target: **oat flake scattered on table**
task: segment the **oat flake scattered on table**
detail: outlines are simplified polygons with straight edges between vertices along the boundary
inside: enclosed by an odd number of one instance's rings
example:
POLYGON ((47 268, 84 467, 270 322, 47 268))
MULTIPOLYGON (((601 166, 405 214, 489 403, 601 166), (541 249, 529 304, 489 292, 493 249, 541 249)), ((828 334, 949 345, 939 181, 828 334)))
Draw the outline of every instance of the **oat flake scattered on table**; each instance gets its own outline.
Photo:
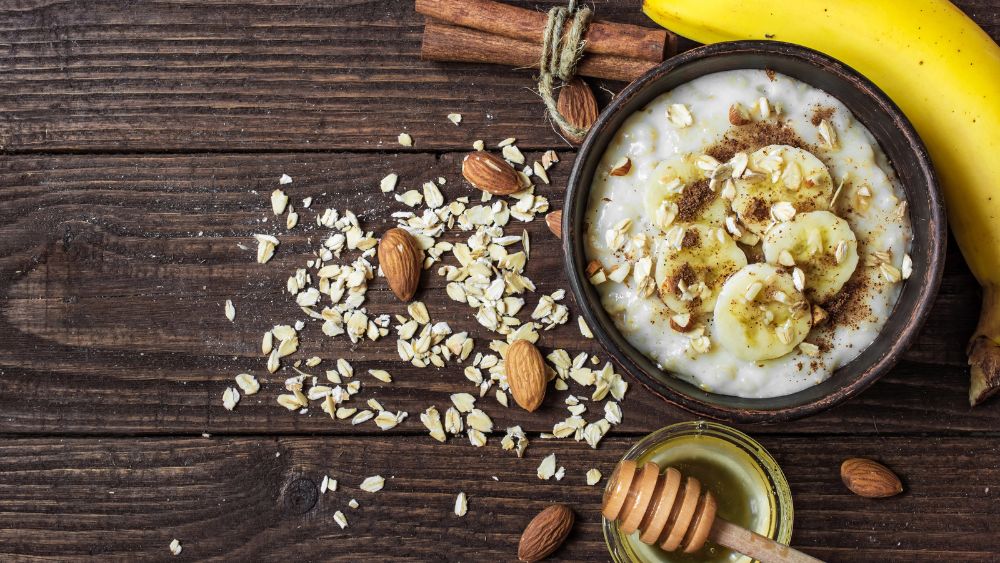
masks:
MULTIPOLYGON (((549 169, 560 159, 554 151, 546 151, 539 160, 529 161, 511 136, 496 145, 509 164, 518 167, 522 190, 504 198, 464 188, 465 194, 449 200, 441 188, 447 184, 445 177, 429 178, 416 188, 398 191, 399 175, 391 171, 380 180, 379 191, 404 208, 391 213, 391 220, 414 237, 424 255, 423 267, 444 278, 447 297, 466 306, 489 350, 476 352, 473 334, 453 331, 448 322, 437 319, 422 301, 411 302, 404 314, 380 314, 367 303, 368 284, 382 275, 374 259, 378 239, 351 210, 313 207, 315 197, 305 197, 298 212, 291 207, 288 194, 278 188, 270 194, 270 213, 286 216, 276 227, 291 232, 311 223, 314 235, 307 239, 313 247, 302 265, 291 270, 285 289, 299 312, 319 325, 325 338, 346 338, 353 344, 380 341, 394 333, 399 360, 420 368, 461 364, 464 379, 475 387, 473 392, 460 391, 458 382, 448 405, 429 405, 418 417, 434 441, 446 442, 449 436, 464 436, 472 447, 486 447, 496 428, 482 401, 491 396, 499 408, 510 408, 504 358, 508 345, 519 338, 537 343, 544 333, 572 320, 563 288, 530 300, 537 288, 525 271, 532 255, 529 231, 521 226, 547 214, 550 203, 532 183, 550 184, 549 169), (442 240, 448 234, 464 233, 460 239, 442 240), (299 217, 307 209, 312 217, 299 217)), ((277 323, 263 334, 260 347, 263 368, 270 374, 285 373, 284 392, 276 396, 277 404, 298 415, 310 415, 310 406, 318 402, 319 410, 335 421, 357 425, 373 423, 386 432, 404 422, 409 413, 387 409, 380 401, 363 398, 366 383, 356 375, 348 358, 333 359, 333 369, 321 369, 322 357, 295 359, 304 345, 301 334, 307 323, 301 320, 277 323)), ((622 421, 620 402, 629 386, 608 362, 601 370, 599 357, 553 349, 546 358, 555 390, 565 392, 573 385, 583 388, 565 399, 568 416, 541 437, 581 440, 595 448, 612 426, 622 421)), ((236 376, 236 386, 224 389, 225 408, 233 410, 241 397, 258 393, 262 383, 250 372, 236 376)), ((524 458, 530 441, 520 426, 506 427, 499 448, 524 458)), ((273 233, 257 232, 257 263, 267 265, 281 243, 273 233)), ((567 472, 550 453, 538 466, 538 478, 561 480, 567 472)), ((387 385, 393 383, 390 365, 364 366, 373 381, 387 385)), ((372 493, 383 489, 384 479, 376 474, 363 480, 359 488, 372 493)), ((464 491, 455 500, 455 514, 462 517, 468 509, 464 491)), ((320 492, 336 491, 337 481, 324 475, 320 492)), ((587 338, 594 338, 582 317, 576 317, 579 333, 587 338)), ((341 529, 349 526, 345 515, 338 510, 333 517, 341 529)), ((402 146, 413 146, 413 138, 402 132, 398 140, 402 146)), ((586 473, 588 485, 601 478, 594 468, 586 473)), ((226 317, 235 322, 235 309, 227 299, 226 317)), ((485 151, 485 142, 476 140, 473 148, 485 151)), ((458 126, 462 118, 456 113, 448 118, 458 126)), ((291 184, 291 178, 284 174, 278 183, 291 184)), ((358 502, 352 498, 349 507, 357 508, 358 502)))

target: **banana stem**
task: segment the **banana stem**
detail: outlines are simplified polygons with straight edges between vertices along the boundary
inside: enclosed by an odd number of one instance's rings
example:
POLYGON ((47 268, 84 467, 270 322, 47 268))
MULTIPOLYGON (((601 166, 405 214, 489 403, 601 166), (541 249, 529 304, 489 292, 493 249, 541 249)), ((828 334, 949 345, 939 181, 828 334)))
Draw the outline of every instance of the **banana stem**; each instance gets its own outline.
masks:
POLYGON ((968 349, 968 357, 971 368, 971 376, 969 396, 970 404, 976 406, 1000 390, 1000 287, 993 284, 983 285, 983 302, 979 322, 975 332, 970 341, 968 349))

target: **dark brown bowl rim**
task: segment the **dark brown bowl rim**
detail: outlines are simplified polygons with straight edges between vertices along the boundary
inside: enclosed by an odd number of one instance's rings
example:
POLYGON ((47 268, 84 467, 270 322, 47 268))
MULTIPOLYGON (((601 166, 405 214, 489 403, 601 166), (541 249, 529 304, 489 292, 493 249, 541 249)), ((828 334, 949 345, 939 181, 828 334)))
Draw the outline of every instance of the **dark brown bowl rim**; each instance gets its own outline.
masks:
MULTIPOLYGON (((880 89, 857 71, 829 56, 801 46, 774 41, 734 41, 702 46, 667 60, 628 85, 601 114, 577 153, 568 183, 562 224, 564 261, 572 292, 585 320, 602 346, 625 371, 660 398, 693 413, 722 421, 742 423, 781 422, 804 417, 830 408, 859 394, 894 366, 918 333, 932 306, 941 281, 946 249, 946 217, 935 174, 925 146, 905 115, 880 89), (584 273, 586 263, 582 231, 593 170, 618 126, 613 123, 616 115, 635 97, 657 87, 659 81, 675 70, 710 59, 748 56, 761 63, 738 67, 767 69, 781 59, 791 59, 820 69, 838 82, 857 90, 878 108, 896 129, 912 154, 905 161, 892 163, 898 175, 904 167, 922 180, 915 190, 926 191, 928 216, 923 254, 913 256, 915 275, 906 284, 918 284, 910 310, 899 309, 907 288, 901 294, 890 317, 906 313, 909 319, 898 334, 872 362, 862 366, 857 363, 867 352, 838 369, 827 381, 839 378, 846 369, 857 372, 840 385, 823 395, 795 402, 796 397, 807 397, 815 386, 790 395, 764 399, 750 399, 708 393, 676 377, 668 384, 649 373, 662 371, 621 336, 601 304, 600 299, 584 273), (790 404, 770 407, 769 403, 790 404)), ((914 226, 912 247, 916 247, 918 229, 914 226)), ((884 330, 868 348, 872 348, 883 339, 884 330)), ((673 89, 674 85, 658 91, 653 97, 673 89)), ((874 133, 871 123, 861 121, 874 133)), ((848 106, 856 116, 855 107, 848 106)))

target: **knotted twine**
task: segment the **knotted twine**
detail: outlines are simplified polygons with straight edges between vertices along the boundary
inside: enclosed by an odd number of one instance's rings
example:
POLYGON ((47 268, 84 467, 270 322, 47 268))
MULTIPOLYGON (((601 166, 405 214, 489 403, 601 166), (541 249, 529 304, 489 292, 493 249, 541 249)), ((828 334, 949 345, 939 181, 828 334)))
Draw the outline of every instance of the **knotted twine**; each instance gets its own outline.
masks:
POLYGON ((585 42, 583 36, 589 25, 592 15, 591 9, 587 7, 577 8, 577 0, 569 0, 567 7, 555 7, 550 10, 543 37, 538 88, 550 116, 563 131, 577 138, 583 138, 590 128, 581 128, 570 122, 559 112, 554 95, 554 78, 566 83, 575 76, 577 66, 583 54, 585 42), (564 24, 572 14, 572 22, 568 31, 563 35, 564 24))

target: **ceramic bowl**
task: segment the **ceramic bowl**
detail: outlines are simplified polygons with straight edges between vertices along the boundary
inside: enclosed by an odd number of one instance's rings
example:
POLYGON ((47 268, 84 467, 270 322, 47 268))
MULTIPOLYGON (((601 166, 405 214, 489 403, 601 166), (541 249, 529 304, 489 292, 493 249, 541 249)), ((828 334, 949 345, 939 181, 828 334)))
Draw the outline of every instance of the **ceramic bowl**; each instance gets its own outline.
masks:
POLYGON ((926 148, 901 110, 870 81, 846 65, 826 55, 795 45, 770 41, 738 41, 700 47, 671 58, 627 86, 602 113, 579 150, 568 184, 562 224, 565 265, 575 298, 597 339, 628 374, 666 401, 703 416, 731 422, 778 422, 806 416, 829 408, 860 393, 891 368, 915 338, 933 303, 941 279, 946 247, 946 220, 938 185, 926 148), (872 133, 891 162, 904 189, 909 206, 913 237, 910 254, 914 265, 911 277, 905 282, 896 306, 876 340, 858 356, 822 383, 790 395, 771 398, 745 398, 709 393, 660 369, 621 336, 585 275, 584 222, 592 177, 610 141, 626 118, 661 94, 705 74, 738 69, 770 69, 805 82, 838 98, 872 133))

